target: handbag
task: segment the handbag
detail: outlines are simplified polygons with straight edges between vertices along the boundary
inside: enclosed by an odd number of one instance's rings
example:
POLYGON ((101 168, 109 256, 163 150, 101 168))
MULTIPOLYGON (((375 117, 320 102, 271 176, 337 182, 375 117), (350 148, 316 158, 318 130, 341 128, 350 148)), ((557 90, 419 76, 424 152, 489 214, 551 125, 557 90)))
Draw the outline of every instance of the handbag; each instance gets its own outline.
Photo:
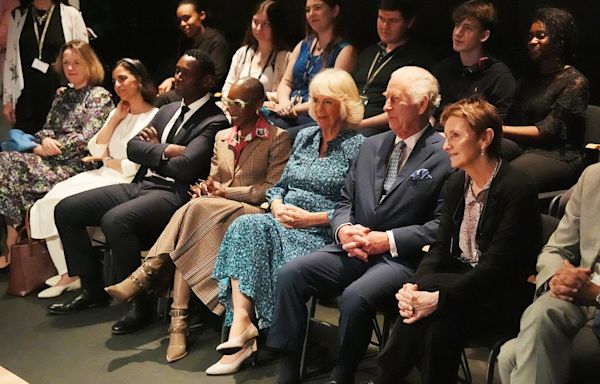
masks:
POLYGON ((10 295, 19 296, 25 296, 42 287, 47 279, 57 274, 57 272, 51 259, 44 240, 32 239, 29 222, 29 211, 27 211, 24 227, 20 231, 20 240, 11 247, 11 261, 9 277, 9 281, 6 293, 10 295), (26 232, 27 237, 23 239, 23 232, 26 232))
POLYGON ((13 128, 8 131, 8 140, 4 142, 0 143, 0 147, 2 151, 11 151, 26 152, 30 151, 38 145, 34 136, 26 133, 22 130, 13 128))

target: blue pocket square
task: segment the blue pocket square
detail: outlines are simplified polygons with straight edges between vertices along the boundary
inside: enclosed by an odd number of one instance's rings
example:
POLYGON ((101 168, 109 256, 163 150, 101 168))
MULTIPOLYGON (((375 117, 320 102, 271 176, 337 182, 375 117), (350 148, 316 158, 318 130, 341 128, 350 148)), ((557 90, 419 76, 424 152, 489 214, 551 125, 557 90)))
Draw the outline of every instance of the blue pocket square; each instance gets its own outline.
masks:
POLYGON ((432 179, 432 177, 430 174, 428 169, 423 168, 421 169, 416 170, 410 175, 410 179, 415 180, 421 180, 432 179))

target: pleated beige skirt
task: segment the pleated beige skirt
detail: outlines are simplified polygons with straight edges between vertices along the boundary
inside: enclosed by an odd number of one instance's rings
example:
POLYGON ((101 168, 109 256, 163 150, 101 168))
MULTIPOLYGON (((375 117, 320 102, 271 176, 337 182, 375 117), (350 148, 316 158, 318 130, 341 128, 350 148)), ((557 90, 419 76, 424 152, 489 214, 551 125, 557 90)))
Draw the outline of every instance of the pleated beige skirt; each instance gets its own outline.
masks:
POLYGON ((218 288, 217 283, 211 276, 222 240, 230 224, 238 217, 244 214, 263 213, 262 209, 256 206, 223 198, 203 196, 192 200, 177 210, 160 236, 147 255, 154 256, 168 253, 196 296, 215 314, 220 315, 224 308, 218 303, 218 288))

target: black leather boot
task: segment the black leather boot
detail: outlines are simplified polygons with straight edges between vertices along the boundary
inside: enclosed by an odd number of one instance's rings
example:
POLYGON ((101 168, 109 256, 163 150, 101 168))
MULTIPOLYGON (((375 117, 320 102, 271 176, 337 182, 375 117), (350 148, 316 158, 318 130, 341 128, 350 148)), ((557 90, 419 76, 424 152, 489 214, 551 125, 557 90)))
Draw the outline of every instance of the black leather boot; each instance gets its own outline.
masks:
POLYGON ((53 304, 47 307, 48 312, 52 314, 61 315, 75 313, 80 311, 97 307, 104 307, 109 305, 111 298, 103 289, 103 282, 101 276, 80 276, 82 288, 79 294, 66 302, 53 304))
POLYGON ((129 308, 126 314, 112 326, 112 335, 121 335, 135 332, 150 324, 153 318, 152 298, 144 293, 139 294, 129 302, 129 308))

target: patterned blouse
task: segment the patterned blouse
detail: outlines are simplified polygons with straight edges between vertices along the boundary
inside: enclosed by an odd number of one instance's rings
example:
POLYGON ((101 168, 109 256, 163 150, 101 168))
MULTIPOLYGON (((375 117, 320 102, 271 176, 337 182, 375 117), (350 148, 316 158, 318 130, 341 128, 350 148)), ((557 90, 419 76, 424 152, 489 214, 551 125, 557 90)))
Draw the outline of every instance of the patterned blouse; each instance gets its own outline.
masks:
POLYGON ((459 239, 459 247, 461 251, 460 259, 464 262, 470 264, 473 268, 478 264, 480 253, 477 241, 477 231, 481 216, 484 210, 488 195, 490 186, 500 167, 502 161, 498 161, 491 178, 484 186, 479 193, 475 194, 472 189, 473 183, 472 179, 467 175, 465 179, 465 192, 464 196, 465 202, 465 206, 462 223, 461 223, 459 239))

